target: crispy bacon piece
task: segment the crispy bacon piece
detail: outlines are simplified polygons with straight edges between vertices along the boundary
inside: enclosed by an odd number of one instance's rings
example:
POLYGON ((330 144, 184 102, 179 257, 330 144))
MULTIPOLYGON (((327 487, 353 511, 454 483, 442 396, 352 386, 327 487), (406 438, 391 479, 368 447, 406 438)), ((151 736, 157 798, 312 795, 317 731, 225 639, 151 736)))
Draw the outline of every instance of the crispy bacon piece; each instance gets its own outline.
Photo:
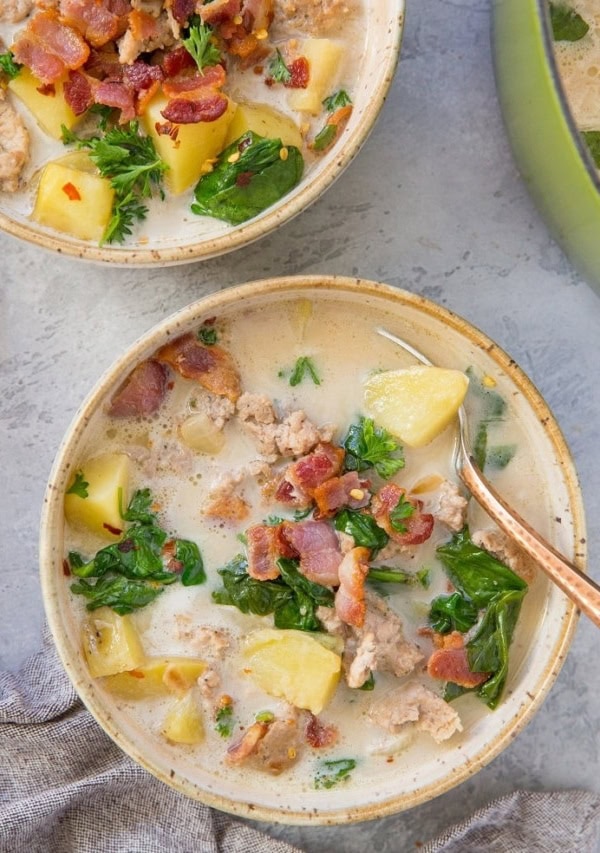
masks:
POLYGON ((229 353, 217 345, 209 346, 203 345, 192 333, 188 333, 163 346, 155 356, 158 360, 169 365, 186 379, 194 380, 208 390, 220 396, 225 396, 233 402, 237 400, 241 392, 241 385, 239 373, 229 353))
POLYGON ((336 586, 340 583, 338 571, 342 558, 337 536, 330 524, 324 521, 307 520, 299 523, 284 522, 281 526, 281 533, 284 539, 292 548, 295 554, 300 557, 299 570, 307 579, 324 586, 336 586))
POLYGON ((237 765, 242 763, 250 756, 255 753, 261 740, 266 736, 270 724, 262 722, 254 722, 245 732, 242 737, 228 748, 226 755, 226 761, 231 764, 237 765))
POLYGON ((162 62, 162 67, 165 77, 173 77, 179 74, 186 69, 196 69, 197 65, 191 54, 187 51, 185 47, 181 46, 172 50, 165 55, 162 62))
POLYGON ((214 0, 211 3, 200 6, 199 13, 201 19, 203 23, 213 26, 218 25, 231 20, 241 12, 241 0, 214 0))
POLYGON ((161 115, 169 121, 179 124, 190 124, 202 122, 211 122, 216 120, 224 114, 227 109, 228 101, 226 96, 219 92, 208 93, 204 90, 199 90, 195 97, 190 93, 186 93, 186 96, 170 100, 165 108, 161 111, 161 115))
POLYGON ((433 530, 434 518, 431 514, 422 512, 423 502, 408 498, 405 490, 395 484, 391 483, 384 485, 372 500, 371 511, 379 527, 385 530, 393 541, 402 545, 412 545, 424 543, 430 536, 433 530), (393 527, 390 515, 402 499, 407 500, 414 508, 413 514, 403 519, 400 522, 405 529, 404 533, 393 527))
POLYGON ((371 499, 371 495, 368 489, 369 482, 359 479, 357 472, 353 471, 345 474, 340 477, 332 477, 314 489, 313 497, 317 506, 318 517, 325 517, 333 515, 340 508, 346 506, 357 509, 367 506, 371 499))
POLYGON ((59 9, 62 21, 78 30, 85 38, 89 44, 95 47, 100 47, 112 41, 120 34, 121 24, 119 16, 110 10, 108 2, 99 0, 60 0, 59 9))
POLYGON ((366 610, 364 583, 369 570, 369 559, 370 553, 369 549, 362 547, 355 547, 344 556, 338 570, 340 586, 336 592, 334 604, 336 613, 342 622, 360 628, 364 625, 366 610))
POLYGON ((77 116, 82 115, 94 102, 94 97, 90 80, 85 73, 78 71, 70 71, 68 80, 65 81, 63 89, 65 100, 77 116))
POLYGON ((248 562, 248 574, 258 580, 271 580, 277 578, 280 574, 280 570, 277 564, 277 559, 282 556, 282 546, 285 542, 280 535, 280 526, 271 526, 258 524, 250 527, 246 530, 248 562))
POLYGON ((119 109, 121 112, 119 123, 125 123, 134 119, 136 115, 135 104, 135 95, 134 91, 123 83, 108 81, 103 81, 97 84, 95 95, 95 99, 96 103, 119 109))
POLYGON ((284 83, 285 87, 297 89, 299 88, 303 89, 307 88, 310 78, 310 69, 308 61, 306 57, 300 56, 287 66, 292 78, 284 83))
POLYGON ((108 79, 118 81, 122 79, 123 67, 119 62, 119 58, 117 53, 112 45, 107 45, 98 50, 92 49, 88 60, 85 65, 85 72, 93 77, 100 79, 108 79))
POLYGON ((149 13, 140 9, 133 9, 128 16, 128 21, 129 29, 134 39, 139 42, 145 42, 156 38, 159 32, 159 26, 158 19, 149 13))
POLYGON ((129 87, 137 91, 150 88, 154 82, 160 82, 163 78, 163 73, 161 67, 156 65, 152 65, 140 60, 135 60, 132 64, 125 67, 123 71, 123 78, 129 87))
POLYGON ((89 57, 90 48, 78 32, 60 21, 55 10, 37 12, 29 21, 28 25, 18 36, 11 49, 17 62, 28 66, 36 77, 44 83, 55 83, 64 73, 66 69, 75 70, 83 65, 89 57))
POLYGON ((308 744, 315 749, 326 748, 334 745, 339 740, 339 732, 336 726, 323 724, 315 715, 308 711, 308 719, 305 728, 305 737, 308 744))
POLYGON ((331 478, 337 476, 341 470, 345 454, 344 450, 326 441, 318 444, 314 451, 288 466, 281 481, 276 489, 275 498, 280 502, 298 506, 305 506, 309 505, 316 489, 331 478))
POLYGON ((196 5, 196 0, 171 0, 170 5, 171 14, 176 21, 182 26, 186 24, 194 12, 196 5))
POLYGON ((476 673, 470 670, 463 635, 456 631, 443 637, 441 647, 434 650, 427 663, 427 672, 433 678, 451 682, 465 688, 474 688, 485 682, 489 678, 490 672, 476 673))
POLYGON ((136 366, 112 398, 107 413, 114 417, 126 417, 145 416, 153 413, 158 410, 164 399, 167 388, 167 371, 164 366, 153 360, 147 360, 136 366))
POLYGON ((215 65, 205 69, 203 74, 198 71, 194 73, 181 73, 166 80, 163 86, 163 92, 169 98, 177 97, 186 92, 191 91, 196 91, 204 89, 218 89, 222 87, 226 80, 226 73, 223 65, 215 65))

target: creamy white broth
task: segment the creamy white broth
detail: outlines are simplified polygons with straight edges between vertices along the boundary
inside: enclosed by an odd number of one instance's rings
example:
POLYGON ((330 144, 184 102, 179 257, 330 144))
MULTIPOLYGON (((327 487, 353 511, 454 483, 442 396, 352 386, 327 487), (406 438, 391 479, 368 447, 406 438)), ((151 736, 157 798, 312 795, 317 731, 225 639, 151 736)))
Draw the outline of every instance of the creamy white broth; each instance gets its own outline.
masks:
MULTIPOLYGON (((183 193, 175 194, 169 191, 168 182, 163 182, 164 199, 157 193, 147 201, 148 217, 135 226, 133 233, 122 245, 126 248, 143 248, 149 244, 160 246, 185 243, 198 238, 217 236, 233 226, 221 220, 192 213, 191 208, 195 183, 183 193)), ((369 31, 368 18, 363 0, 353 0, 346 4, 334 30, 326 33, 301 31, 283 22, 282 16, 277 14, 269 32, 269 44, 284 51, 287 44, 297 45, 298 41, 310 37, 331 39, 343 46, 342 58, 331 81, 330 94, 343 87, 353 99, 358 85, 358 74, 364 58, 369 31)), ((313 153, 307 144, 326 123, 327 112, 315 117, 309 113, 292 109, 289 100, 291 90, 279 85, 268 86, 265 82, 270 55, 248 68, 242 68, 235 59, 229 61, 227 81, 223 90, 235 103, 264 104, 273 107, 293 120, 305 138, 301 151, 305 165, 303 178, 318 170, 325 156, 313 153), (254 67, 265 69, 259 74, 255 73, 254 67)), ((0 192, 0 203, 2 211, 19 219, 29 219, 33 210, 40 174, 46 164, 63 157, 73 149, 50 137, 38 124, 35 118, 19 98, 9 92, 7 97, 22 119, 30 136, 30 155, 22 173, 19 191, 15 193, 0 192)), ((4 52, 27 23, 26 19, 16 25, 0 20, 0 52, 4 52)), ((49 233, 57 233, 38 222, 36 227, 49 233)), ((75 133, 85 126, 85 122, 75 127, 75 133)), ((121 244, 113 243, 112 248, 118 248, 121 244)))
MULTIPOLYGON (((382 322, 381 313, 364 304, 342 309, 335 301, 315 298, 308 313, 306 300, 287 300, 246 310, 241 306, 216 318, 222 346, 232 353, 240 369, 243 390, 268 395, 283 409, 302 408, 316 425, 336 424, 338 442, 361 411, 362 383, 372 371, 409 365, 412 359, 374 331, 382 322), (318 387, 307 380, 293 388, 278 373, 304 354, 312 357, 323 383, 318 387)), ((132 617, 139 630, 146 654, 200 656, 179 629, 206 626, 227 628, 234 640, 222 670, 222 684, 218 691, 235 697, 234 716, 246 727, 253 722, 255 711, 271 710, 276 716, 285 716, 286 704, 262 692, 244 673, 239 644, 252 629, 272 625, 272 618, 244 615, 235 608, 215 605, 210 592, 221 585, 217 570, 243 549, 237 535, 270 514, 290 516, 281 505, 263 502, 258 484, 244 480, 244 496, 252 502, 251 516, 238 525, 208 519, 201 514, 208 493, 221 473, 239 470, 259 458, 254 443, 231 421, 225 428, 227 441, 217 457, 190 452, 188 463, 177 473, 164 471, 151 478, 135 463, 133 488, 150 487, 161 507, 161 525, 174 535, 199 543, 208 575, 205 585, 194 587, 170 586, 152 603, 132 617)), ((393 736, 368 721, 366 713, 374 698, 401 681, 377 672, 374 692, 349 689, 342 680, 333 699, 318 718, 339 728, 341 738, 333 748, 316 750, 306 746, 298 763, 281 777, 224 763, 226 747, 242 733, 237 727, 231 740, 223 740, 213 729, 211 714, 205 710, 206 742, 195 748, 167 744, 159 731, 170 700, 112 701, 142 738, 150 740, 158 750, 171 752, 174 764, 192 778, 206 772, 228 785, 251 778, 276 798, 284 777, 286 792, 311 790, 317 765, 321 759, 356 758, 358 765, 340 791, 367 785, 376 791, 378 782, 414 765, 415 753, 429 758, 461 746, 468 731, 489 711, 475 696, 464 696, 455 703, 466 731, 439 745, 427 735, 409 730, 393 736)), ((176 443, 176 427, 198 387, 180 378, 174 378, 174 386, 158 414, 141 422, 94 415, 78 464, 100 453, 120 449, 137 458, 142 444, 176 443)), ((490 434, 491 443, 516 443, 516 455, 506 469, 494 474, 494 482, 541 532, 547 532, 549 517, 544 475, 536 467, 536 454, 527 437, 528 425, 514 421, 509 398, 506 422, 496 424, 490 434)), ((447 579, 435 556, 435 548, 452 536, 447 528, 437 522, 430 540, 389 563, 414 572, 426 566, 432 571, 430 588, 387 586, 388 602, 404 621, 406 637, 420 645, 426 662, 431 643, 416 631, 426 624, 429 600, 447 591, 447 579)), ((453 430, 449 429, 427 446, 418 450, 405 449, 406 467, 393 479, 409 489, 432 473, 456 481, 452 466, 453 430)), ((519 671, 543 609, 544 585, 535 582, 527 594, 511 652, 511 680, 519 671)), ((67 527, 64 552, 74 549, 91 557, 102 543, 67 527)), ((471 365, 449 347, 445 351, 447 365, 465 369, 471 365)), ((469 507, 471 528, 491 526, 479 508, 469 507)), ((418 666, 416 677, 439 694, 442 685, 426 677, 418 666)), ((85 618, 84 601, 73 595, 71 603, 81 622, 85 618)), ((478 403, 470 402, 471 422, 476 423, 478 403)), ((502 395, 504 376, 492 377, 502 395)), ((322 795, 335 798, 335 790, 322 795)))

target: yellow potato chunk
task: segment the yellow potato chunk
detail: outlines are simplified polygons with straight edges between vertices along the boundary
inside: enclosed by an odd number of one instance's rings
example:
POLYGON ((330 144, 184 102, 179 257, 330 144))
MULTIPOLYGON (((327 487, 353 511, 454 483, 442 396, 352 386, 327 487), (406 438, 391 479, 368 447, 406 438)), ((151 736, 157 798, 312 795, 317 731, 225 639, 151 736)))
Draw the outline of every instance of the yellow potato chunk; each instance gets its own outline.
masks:
POLYGON ((296 707, 309 710, 316 715, 320 713, 334 695, 340 678, 341 666, 341 656, 323 645, 316 637, 301 631, 270 629, 263 629, 251 633, 246 640, 243 653, 245 663, 244 672, 250 676, 258 686, 271 696, 282 698, 296 707))
POLYGON ((229 127, 223 148, 225 148, 248 131, 252 131, 260 136, 271 139, 279 139, 287 146, 292 145, 302 149, 303 140, 297 125, 291 118, 270 106, 261 104, 245 104, 239 103, 237 107, 232 121, 229 127))
POLYGON ((57 160, 46 165, 41 174, 32 218, 39 223, 84 240, 100 241, 111 216, 114 197, 114 192, 109 180, 92 173, 75 168, 57 160))
POLYGON ((8 87, 25 105, 33 115, 37 122, 46 133, 56 139, 61 139, 61 126, 65 125, 68 129, 73 129, 83 116, 76 116, 64 98, 63 81, 59 81, 54 84, 54 93, 43 94, 44 88, 43 83, 33 75, 29 69, 22 67, 18 75, 8 83, 8 87))
POLYGON ((134 669, 144 663, 144 652, 136 628, 128 615, 121 616, 108 607, 102 607, 97 610, 84 622, 82 630, 82 639, 84 654, 92 677, 109 676, 134 669))
POLYGON ((181 193, 197 182, 203 172, 206 162, 216 157, 224 147, 225 136, 234 115, 236 105, 230 100, 227 109, 216 121, 172 125, 172 135, 161 133, 156 128, 163 128, 167 124, 165 119, 161 114, 167 103, 167 99, 162 95, 158 95, 150 103, 143 117, 144 128, 152 139, 158 154, 169 168, 165 175, 166 183, 173 194, 181 193))
POLYGON ((192 745, 201 743, 204 739, 204 726, 201 711, 194 691, 190 690, 169 709, 162 725, 161 732, 172 743, 192 745))
POLYGON ((468 377, 463 373, 456 370, 421 365, 409 368, 384 372, 372 376, 364 385, 364 401, 366 412, 375 422, 410 447, 421 447, 429 443, 451 423, 463 401, 468 387, 468 377))
POLYGON ((67 493, 64 500, 65 515, 68 521, 76 527, 85 528, 98 535, 113 540, 119 537, 124 523, 121 517, 119 501, 121 495, 121 505, 126 508, 129 497, 130 459, 125 453, 110 453, 88 460, 77 471, 69 488, 73 489, 77 487, 77 481, 87 483, 83 491, 67 493), (82 495, 87 491, 87 496, 82 495))
POLYGON ((309 82, 305 89, 292 89, 288 97, 288 104, 292 109, 318 115, 323 111, 322 103, 326 96, 334 90, 344 52, 344 46, 339 42, 328 39, 316 39, 310 38, 300 42, 297 51, 299 55, 306 57, 309 64, 309 82))
POLYGON ((134 700, 167 695, 172 693, 183 695, 194 686, 198 678, 206 670, 206 664, 202 660, 182 657, 166 658, 148 658, 144 664, 126 672, 121 672, 106 678, 104 684, 111 692, 123 698, 134 700))
POLYGON ((215 424, 206 413, 196 413, 188 417, 180 426, 179 431, 183 442, 194 450, 209 454, 216 454, 221 450, 225 442, 225 438, 222 430, 217 428, 215 424))

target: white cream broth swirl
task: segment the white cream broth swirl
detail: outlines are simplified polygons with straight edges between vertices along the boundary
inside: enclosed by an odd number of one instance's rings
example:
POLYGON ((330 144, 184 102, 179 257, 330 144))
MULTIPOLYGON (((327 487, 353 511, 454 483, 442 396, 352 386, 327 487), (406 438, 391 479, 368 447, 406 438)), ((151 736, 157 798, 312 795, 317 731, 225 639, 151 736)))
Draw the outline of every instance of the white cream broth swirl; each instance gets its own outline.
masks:
MULTIPOLYGON (((373 371, 408 366, 411 358, 375 332, 382 319, 381 312, 359 302, 341 307, 332 300, 285 299, 248 310, 242 305, 215 319, 221 345, 231 352, 240 370, 243 390, 272 397, 280 413, 301 408, 316 425, 335 424, 338 442, 361 413, 362 383, 373 371), (299 356, 311 356, 321 379, 320 387, 306 379, 294 388, 278 372, 289 371, 299 356)), ((251 503, 251 516, 238 525, 211 520, 202 514, 208 492, 222 474, 238 471, 260 458, 254 444, 232 420, 225 428, 226 444, 215 457, 187 450, 179 471, 159 470, 151 477, 134 461, 134 488, 149 487, 161 506, 160 522, 171 534, 198 542, 208 576, 204 586, 169 585, 156 601, 132 616, 148 655, 199 655, 179 629, 183 623, 190 629, 206 626, 228 629, 233 641, 223 665, 220 692, 235 698, 235 718, 247 728, 257 711, 271 710, 276 715, 285 714, 285 704, 258 689, 244 673, 238 643, 253 629, 272 625, 272 618, 251 616, 213 602, 210 593, 222 584, 216 571, 244 548, 238 537, 250 524, 263 521, 269 514, 289 515, 281 505, 265 502, 258 484, 246 478, 242 485, 244 497, 251 503)), ((241 734, 237 728, 232 740, 224 740, 214 731, 212 717, 205 713, 206 741, 195 748, 167 745, 159 731, 169 700, 111 701, 127 716, 142 740, 151 741, 155 749, 172 751, 174 767, 207 786, 234 785, 250 778, 274 801, 280 796, 283 783, 287 795, 312 789, 317 763, 324 758, 354 758, 359 762, 341 791, 368 785, 374 794, 393 775, 415 769, 415 755, 421 760, 456 748, 481 718, 491 712, 473 696, 462 697, 455 705, 466 729, 441 746, 426 735, 409 732, 394 736, 368 722, 367 711, 374 698, 400 681, 377 672, 375 692, 352 690, 342 683, 319 719, 338 728, 341 736, 335 747, 319 751, 306 746, 298 763, 281 777, 223 763, 227 746, 241 734)), ((166 454, 177 446, 177 426, 198 388, 193 383, 177 378, 157 416, 143 420, 109 418, 100 411, 91 422, 79 463, 101 453, 120 450, 138 459, 141 445, 167 446, 166 454)), ((536 455, 527 438, 527 425, 516 422, 509 400, 506 421, 494 425, 493 444, 515 443, 518 450, 507 468, 493 476, 499 488, 544 534, 549 526, 544 474, 536 466, 536 455)), ((388 585, 388 603, 403 619, 407 637, 421 646, 425 661, 431 649, 430 641, 416 632, 427 623, 429 601, 447 590, 447 579, 435 555, 435 548, 452 536, 447 528, 437 521, 431 539, 391 563, 414 572, 426 566, 432 571, 430 588, 388 585)), ((424 449, 405 449, 406 465, 393 479, 408 490, 429 474, 457 481, 452 465, 454 433, 451 427, 424 449)), ((511 679, 518 672, 543 609, 545 586, 536 581, 528 592, 511 653, 511 679)), ((91 556, 103 544, 67 527, 64 547, 91 556)), ((474 365, 450 345, 444 352, 447 365, 465 369, 474 365)), ((492 525, 476 507, 469 508, 470 528, 492 525)), ((417 667, 416 677, 439 694, 442 689, 417 667)), ((72 595, 72 605, 81 622, 85 617, 84 601, 72 595)))

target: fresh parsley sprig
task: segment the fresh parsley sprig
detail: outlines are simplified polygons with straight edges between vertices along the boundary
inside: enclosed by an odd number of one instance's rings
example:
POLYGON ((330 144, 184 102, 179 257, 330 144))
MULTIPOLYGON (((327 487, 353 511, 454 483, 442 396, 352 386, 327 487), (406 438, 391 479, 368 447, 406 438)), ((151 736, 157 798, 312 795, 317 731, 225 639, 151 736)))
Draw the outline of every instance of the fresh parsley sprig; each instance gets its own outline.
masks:
POLYGON ((15 62, 14 55, 9 51, 0 54, 0 70, 11 80, 15 78, 19 75, 22 65, 15 62))
POLYGON ((74 494, 83 499, 88 498, 88 492, 89 482, 85 480, 83 473, 80 469, 76 473, 73 481, 70 487, 67 489, 66 494, 74 494))
POLYGON ((328 112, 332 113, 341 108, 352 104, 352 101, 350 97, 344 89, 340 89, 324 99, 322 103, 326 110, 328 112))
POLYGON ((222 59, 221 52, 215 43, 213 30, 209 25, 203 24, 198 16, 193 16, 190 23, 187 37, 182 40, 182 44, 194 59, 199 70, 202 73, 205 67, 217 65, 221 63, 222 59))
POLYGON ((268 70, 269 77, 276 82, 288 84, 292 79, 292 75, 284 60, 280 50, 277 48, 274 54, 269 61, 268 70))
POLYGON ((360 417, 358 424, 351 425, 343 442, 343 446, 346 450, 345 467, 348 471, 355 470, 359 472, 373 467, 383 479, 388 479, 404 466, 404 460, 401 454, 401 448, 392 436, 384 429, 376 426, 371 418, 360 417))
POLYGON ((143 220, 147 214, 147 208, 141 199, 149 199, 156 190, 163 196, 161 185, 163 174, 168 167, 157 154, 153 142, 149 137, 140 135, 138 121, 131 121, 126 125, 113 127, 101 135, 95 135, 88 138, 81 138, 63 126, 62 139, 64 144, 74 144, 79 149, 88 149, 90 158, 102 176, 108 178, 115 192, 112 216, 103 235, 101 243, 121 242, 132 233, 133 222, 143 220))

